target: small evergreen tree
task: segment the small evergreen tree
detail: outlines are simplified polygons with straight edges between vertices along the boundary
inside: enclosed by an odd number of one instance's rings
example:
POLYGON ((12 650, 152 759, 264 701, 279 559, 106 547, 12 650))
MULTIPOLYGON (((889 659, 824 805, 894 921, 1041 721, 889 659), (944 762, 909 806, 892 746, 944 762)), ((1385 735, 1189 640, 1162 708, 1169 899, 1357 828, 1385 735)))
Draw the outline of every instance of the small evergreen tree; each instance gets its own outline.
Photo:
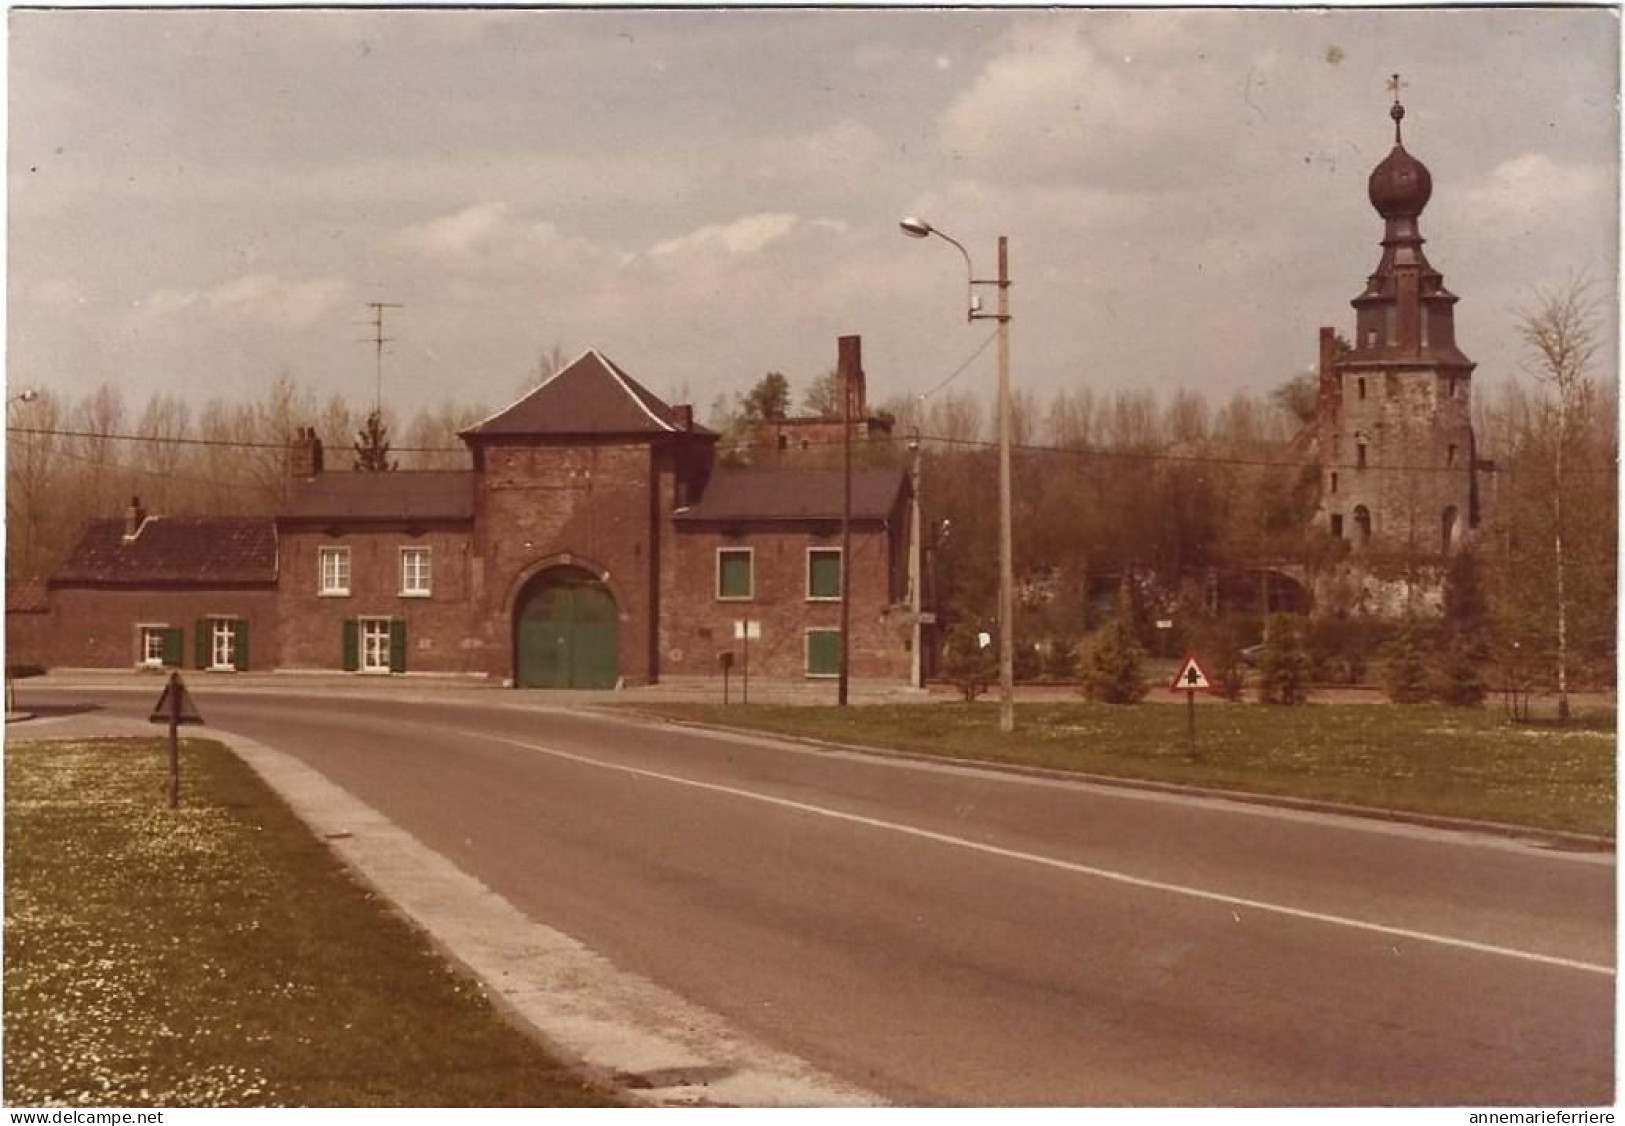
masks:
POLYGON ((997 662, 993 646, 981 647, 978 631, 964 626, 956 626, 948 631, 944 646, 943 673, 946 679, 960 690, 965 701, 970 702, 987 690, 997 674, 997 662))
POLYGON ((398 468, 398 461, 392 461, 389 456, 390 448, 386 427, 378 410, 368 414, 363 430, 358 432, 354 447, 355 455, 354 467, 357 472, 382 472, 393 471, 398 468))
POLYGON ((1442 702, 1456 706, 1478 706, 1485 700, 1488 690, 1486 672, 1490 659, 1489 609, 1473 553, 1464 551, 1454 558, 1446 574, 1443 595, 1443 619, 1440 630, 1438 662, 1433 687, 1434 695, 1442 702))
POLYGON ((1133 592, 1126 578, 1120 589, 1117 611, 1113 618, 1098 634, 1094 645, 1080 663, 1079 678, 1083 692, 1091 700, 1115 704, 1133 703, 1143 698, 1149 689, 1143 670, 1144 655, 1138 643, 1134 626, 1133 592))
POLYGON ((1423 628, 1414 615, 1408 613, 1387 647, 1384 669, 1384 686, 1391 701, 1402 704, 1424 703, 1429 697, 1428 673, 1423 628))
POLYGON ((1310 661, 1296 614, 1276 613, 1269 616, 1266 623, 1264 646, 1259 665, 1259 698, 1262 703, 1282 705, 1301 705, 1309 699, 1310 661))

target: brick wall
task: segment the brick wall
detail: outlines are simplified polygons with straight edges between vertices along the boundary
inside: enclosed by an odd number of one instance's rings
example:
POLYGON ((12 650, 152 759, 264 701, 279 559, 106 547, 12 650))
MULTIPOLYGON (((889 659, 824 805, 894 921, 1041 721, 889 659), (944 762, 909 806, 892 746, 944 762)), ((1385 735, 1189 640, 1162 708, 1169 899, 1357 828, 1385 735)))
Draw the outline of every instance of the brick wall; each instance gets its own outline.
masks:
POLYGON ((483 669, 504 681, 514 674, 512 626, 514 612, 531 581, 557 564, 578 566, 601 575, 620 612, 619 669, 628 684, 646 683, 659 674, 654 664, 653 586, 656 568, 656 453, 648 442, 609 442, 571 445, 485 444, 481 450, 475 488, 476 526, 474 596, 480 618, 483 669))
MULTIPOLYGON (((798 679, 806 676, 806 632, 816 628, 837 629, 840 615, 840 602, 812 600, 807 593, 808 548, 841 546, 838 521, 815 525, 755 525, 732 534, 720 528, 681 526, 675 529, 663 576, 667 599, 662 631, 662 668, 674 676, 719 675, 719 653, 732 650, 737 664, 742 658, 742 643, 733 637, 734 621, 748 619, 760 622, 761 638, 750 643, 750 675, 798 679), (717 590, 717 551, 729 547, 749 547, 752 552, 753 589, 749 600, 720 599, 717 590)), ((907 676, 909 628, 901 604, 903 558, 895 520, 888 525, 869 524, 852 530, 850 672, 853 677, 898 679, 907 676)))
POLYGON ((55 668, 133 668, 139 662, 139 627, 143 625, 177 628, 183 630, 182 659, 185 668, 195 668, 195 625, 200 619, 221 617, 241 619, 248 625, 249 670, 266 670, 276 666, 280 617, 276 590, 270 587, 250 588, 132 589, 72 587, 53 589, 50 594, 51 612, 50 639, 44 646, 45 665, 55 668))
POLYGON ((406 623, 406 672, 476 673, 485 671, 484 635, 477 622, 472 591, 472 533, 457 526, 411 532, 403 525, 318 528, 285 525, 279 528, 279 578, 283 623, 278 664, 281 668, 339 670, 343 668, 343 622, 364 617, 399 619, 406 623), (321 595, 319 552, 322 547, 348 548, 350 563, 349 595, 321 595), (430 553, 430 594, 426 596, 402 593, 401 548, 428 548, 430 553))

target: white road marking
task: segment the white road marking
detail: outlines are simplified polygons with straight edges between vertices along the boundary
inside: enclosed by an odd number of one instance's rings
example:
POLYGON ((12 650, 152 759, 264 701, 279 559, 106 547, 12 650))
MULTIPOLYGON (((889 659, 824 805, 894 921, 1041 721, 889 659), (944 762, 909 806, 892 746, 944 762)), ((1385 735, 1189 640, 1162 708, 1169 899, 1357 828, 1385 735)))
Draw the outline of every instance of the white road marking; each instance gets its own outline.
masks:
POLYGON ((1216 892, 989 844, 913 826, 749 790, 611 762, 534 743, 480 731, 452 729, 464 737, 495 742, 610 771, 739 798, 990 855, 1144 889, 1335 926, 1612 977, 1616 975, 1615 967, 1299 908, 1216 892))

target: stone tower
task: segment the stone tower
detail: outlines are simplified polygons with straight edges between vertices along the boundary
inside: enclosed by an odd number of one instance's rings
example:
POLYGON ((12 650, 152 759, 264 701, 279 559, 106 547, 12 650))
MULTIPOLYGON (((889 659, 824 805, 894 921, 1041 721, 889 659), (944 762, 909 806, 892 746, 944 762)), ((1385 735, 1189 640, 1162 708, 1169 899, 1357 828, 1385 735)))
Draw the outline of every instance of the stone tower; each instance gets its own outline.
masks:
POLYGON ((1330 328, 1321 328, 1317 424, 1322 491, 1316 526, 1350 543, 1354 557, 1397 557, 1438 561, 1463 545, 1480 522, 1474 439, 1470 418, 1471 375, 1475 366, 1456 346, 1453 315, 1457 299, 1424 255, 1418 220, 1432 193, 1429 169, 1402 147, 1401 123, 1406 111, 1398 100, 1389 111, 1394 123, 1395 145, 1369 176, 1368 198, 1385 223, 1382 257, 1353 304, 1356 314, 1353 341, 1344 341, 1330 328))

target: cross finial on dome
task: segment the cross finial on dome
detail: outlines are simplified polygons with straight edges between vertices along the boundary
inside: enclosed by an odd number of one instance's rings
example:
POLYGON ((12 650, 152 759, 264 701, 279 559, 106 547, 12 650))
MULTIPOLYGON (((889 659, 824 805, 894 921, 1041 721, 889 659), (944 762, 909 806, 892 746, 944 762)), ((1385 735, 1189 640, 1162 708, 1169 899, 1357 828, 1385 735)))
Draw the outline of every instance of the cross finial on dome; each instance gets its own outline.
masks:
POLYGON ((1405 114, 1405 110, 1400 100, 1400 90, 1404 85, 1399 74, 1395 73, 1390 78, 1387 84, 1388 90, 1392 93, 1394 101, 1389 113, 1395 124, 1395 142, 1396 146, 1401 144, 1401 122, 1405 114))

